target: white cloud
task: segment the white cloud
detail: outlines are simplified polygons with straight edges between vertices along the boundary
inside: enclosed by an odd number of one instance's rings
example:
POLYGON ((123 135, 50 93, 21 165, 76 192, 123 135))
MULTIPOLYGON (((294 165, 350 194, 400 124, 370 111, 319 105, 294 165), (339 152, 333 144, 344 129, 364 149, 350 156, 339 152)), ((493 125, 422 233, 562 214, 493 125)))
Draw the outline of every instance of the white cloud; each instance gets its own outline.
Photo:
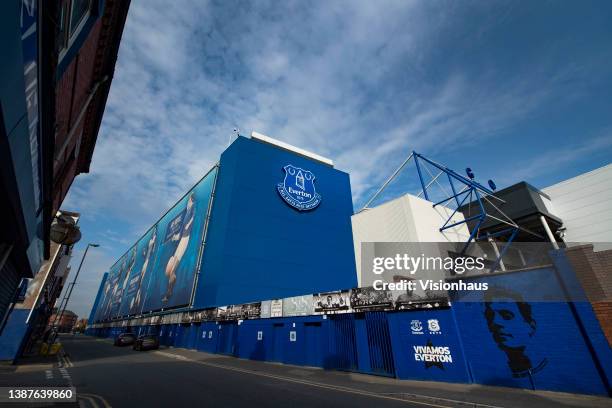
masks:
POLYGON ((344 1, 192 2, 133 1, 129 14, 109 99, 89 175, 78 176, 65 205, 80 211, 87 217, 97 220, 100 237, 113 240, 122 251, 123 239, 112 239, 113 232, 134 241, 216 162, 236 125, 247 135, 252 129, 335 159, 337 167, 350 173, 355 202, 361 203, 413 149, 435 156, 483 141, 490 141, 536 114, 549 101, 570 101, 577 91, 568 87, 572 78, 589 76, 588 60, 578 65, 557 66, 549 54, 537 59, 523 61, 522 68, 510 75, 485 56, 471 67, 450 64, 450 53, 475 53, 498 24, 511 22, 512 7, 492 7, 485 4, 459 7, 456 3, 344 1), (482 24, 466 25, 472 14, 482 17, 482 24))

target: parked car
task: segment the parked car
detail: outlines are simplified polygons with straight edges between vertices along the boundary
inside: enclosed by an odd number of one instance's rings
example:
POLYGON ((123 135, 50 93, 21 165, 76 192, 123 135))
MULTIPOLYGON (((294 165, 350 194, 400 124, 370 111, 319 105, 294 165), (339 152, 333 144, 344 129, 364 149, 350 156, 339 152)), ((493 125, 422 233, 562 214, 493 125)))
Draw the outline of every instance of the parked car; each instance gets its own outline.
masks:
POLYGON ((134 344, 136 340, 136 336, 134 334, 130 333, 122 333, 115 337, 114 344, 116 346, 125 346, 132 345, 134 344))
POLYGON ((159 349, 159 339, 157 335, 142 335, 134 342, 133 349, 139 351, 146 350, 159 349))

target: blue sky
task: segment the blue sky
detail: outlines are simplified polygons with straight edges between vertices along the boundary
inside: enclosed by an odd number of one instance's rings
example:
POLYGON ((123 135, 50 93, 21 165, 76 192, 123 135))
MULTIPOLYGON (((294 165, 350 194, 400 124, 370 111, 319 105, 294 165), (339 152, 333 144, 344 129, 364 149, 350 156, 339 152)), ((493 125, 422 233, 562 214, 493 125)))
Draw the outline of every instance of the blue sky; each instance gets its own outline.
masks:
MULTIPOLYGON (((492 177, 500 188, 524 179, 540 188, 609 163, 612 156, 612 3, 604 1, 573 2, 557 1, 516 2, 496 1, 252 1, 133 1, 127 20, 111 90, 90 171, 76 179, 62 208, 81 212, 82 241, 75 248, 72 265, 75 270, 86 242, 98 242, 102 247, 90 251, 69 307, 81 316, 88 315, 102 275, 175 201, 212 166, 226 146, 236 125, 245 136, 254 130, 336 160, 336 167, 350 173, 355 207, 359 208, 413 149, 459 171, 469 165, 483 181, 492 177)), ((399 178, 392 191, 415 191, 414 180, 399 178)))

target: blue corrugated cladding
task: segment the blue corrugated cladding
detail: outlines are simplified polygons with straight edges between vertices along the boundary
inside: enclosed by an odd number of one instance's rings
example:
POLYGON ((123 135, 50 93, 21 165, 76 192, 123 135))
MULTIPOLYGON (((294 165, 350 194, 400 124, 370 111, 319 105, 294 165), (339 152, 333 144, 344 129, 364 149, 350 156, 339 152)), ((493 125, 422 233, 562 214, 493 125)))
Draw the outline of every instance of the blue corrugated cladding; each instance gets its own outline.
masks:
POLYGON ((13 309, 8 318, 1 336, 0 337, 0 360, 13 360, 17 358, 29 326, 26 322, 27 317, 30 312, 30 309, 13 309))
POLYGON ((239 137, 222 155, 211 218, 194 305, 198 308, 237 304, 354 287, 356 283, 356 274, 350 217, 353 212, 349 175, 324 164, 255 140, 239 137), (286 204, 278 193, 276 187, 284 178, 283 167, 289 164, 314 172, 316 189, 322 198, 320 205, 311 211, 300 212, 286 204))

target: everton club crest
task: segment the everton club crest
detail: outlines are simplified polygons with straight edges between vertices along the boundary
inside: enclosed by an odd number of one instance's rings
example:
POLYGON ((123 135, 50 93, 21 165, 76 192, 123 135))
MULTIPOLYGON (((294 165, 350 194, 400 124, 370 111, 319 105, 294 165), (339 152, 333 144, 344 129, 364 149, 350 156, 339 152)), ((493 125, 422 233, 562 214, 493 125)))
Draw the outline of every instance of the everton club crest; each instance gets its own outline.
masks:
POLYGON ((315 177, 312 172, 292 165, 284 165, 285 176, 284 181, 277 184, 277 190, 286 203, 300 211, 307 211, 315 208, 321 203, 321 196, 316 192, 314 182, 315 177))

